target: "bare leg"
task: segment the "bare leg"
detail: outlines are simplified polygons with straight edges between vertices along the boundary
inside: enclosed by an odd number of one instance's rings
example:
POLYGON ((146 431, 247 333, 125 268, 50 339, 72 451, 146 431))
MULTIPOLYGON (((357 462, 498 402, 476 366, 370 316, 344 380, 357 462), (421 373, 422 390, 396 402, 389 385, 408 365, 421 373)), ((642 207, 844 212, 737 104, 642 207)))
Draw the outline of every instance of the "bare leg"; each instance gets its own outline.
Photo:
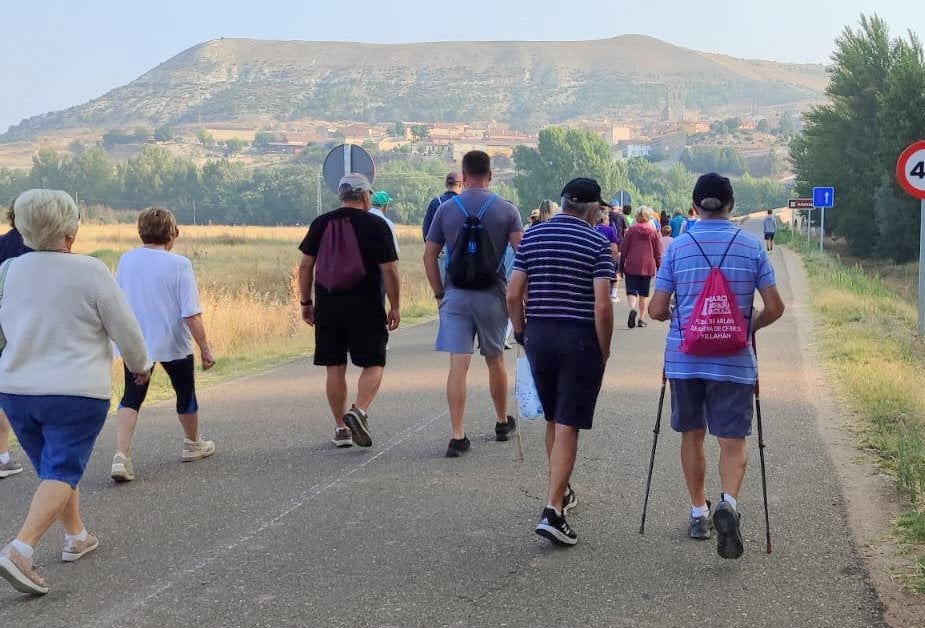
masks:
POLYGON ((198 412, 192 412, 194 413, 179 414, 178 417, 184 432, 185 437, 193 442, 197 442, 199 439, 199 427, 198 412))
POLYGON ((703 506, 706 502, 705 487, 706 465, 706 455, 704 443, 706 433, 706 429, 682 432, 681 453, 682 466, 692 505, 703 506))
POLYGON ((719 466, 723 492, 737 499, 745 476, 748 454, 745 438, 718 438, 721 450, 719 466))
POLYGON ((637 309, 639 299, 638 295, 628 294, 627 297, 628 306, 631 311, 637 309))
MULTIPOLYGON (((554 420, 546 420, 546 426, 545 441, 548 463, 551 465, 552 450, 554 446, 556 437, 555 428, 556 424, 554 420)), ((551 472, 551 466, 550 468, 550 474, 551 472)))
POLYGON ((644 320, 646 315, 649 298, 648 296, 639 296, 639 321, 644 320))
POLYGON ((44 480, 40 484, 34 495, 27 518, 17 536, 17 540, 34 547, 52 524, 57 520, 76 492, 66 483, 53 480, 44 480))
POLYGON ((7 453, 9 450, 9 438, 10 440, 11 427, 4 413, 0 410, 0 454, 7 453))
POLYGON ((364 367, 358 380, 358 390, 356 406, 366 413, 372 404, 379 390, 384 372, 384 367, 364 367))
POLYGON ((577 454, 578 436, 578 429, 560 424, 555 424, 555 438, 550 457, 550 477, 548 491, 548 504, 553 506, 561 513, 564 499, 577 454))
POLYGON ((464 420, 467 392, 467 374, 471 361, 471 354, 450 354, 450 369, 447 381, 447 396, 450 412, 453 439, 462 439, 465 435, 464 420))
POLYGON ((130 454, 130 450, 134 432, 136 428, 139 413, 131 408, 120 407, 117 412, 116 425, 116 452, 121 453, 128 457, 130 454))
POLYGON ((503 353, 490 358, 486 357, 486 361, 489 371, 489 380, 490 394, 495 409, 497 422, 502 423, 507 423, 508 377, 503 353))
POLYGON ((343 418, 347 411, 347 389, 346 376, 347 364, 342 365, 332 366, 327 366, 326 393, 327 399, 336 424, 336 428, 346 428, 343 418))
POLYGON ((67 534, 75 536, 81 533, 85 528, 80 515, 79 503, 80 505, 79 489, 75 489, 72 494, 71 498, 61 512, 59 519, 63 525, 67 534))

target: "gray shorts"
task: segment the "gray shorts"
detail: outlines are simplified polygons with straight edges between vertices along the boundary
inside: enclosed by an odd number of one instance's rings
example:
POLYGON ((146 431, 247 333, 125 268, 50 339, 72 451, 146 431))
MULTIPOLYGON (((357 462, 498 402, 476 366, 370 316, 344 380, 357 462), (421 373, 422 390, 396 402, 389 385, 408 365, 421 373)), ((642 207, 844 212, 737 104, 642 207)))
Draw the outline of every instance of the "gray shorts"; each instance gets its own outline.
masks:
POLYGON ((508 321, 508 313, 504 295, 498 290, 493 289, 481 291, 450 288, 441 302, 439 309, 440 322, 436 342, 436 350, 453 354, 472 354, 474 350, 474 339, 478 337, 481 355, 488 357, 493 357, 503 353, 508 321))
POLYGON ((675 431, 684 432, 708 428, 711 435, 721 438, 743 438, 751 434, 751 426, 754 410, 754 385, 701 379, 670 379, 671 387, 672 427, 675 431))

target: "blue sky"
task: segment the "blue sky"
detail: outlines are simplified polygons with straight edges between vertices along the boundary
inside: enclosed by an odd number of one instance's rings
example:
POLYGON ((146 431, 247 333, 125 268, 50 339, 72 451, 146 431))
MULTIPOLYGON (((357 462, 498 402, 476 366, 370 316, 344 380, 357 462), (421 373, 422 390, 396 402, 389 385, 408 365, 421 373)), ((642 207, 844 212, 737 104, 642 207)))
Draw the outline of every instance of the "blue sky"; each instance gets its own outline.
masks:
POLYGON ((268 39, 341 40, 383 43, 447 40, 562 40, 603 38, 632 33, 650 35, 680 46, 742 57, 805 62, 827 62, 834 39, 845 25, 856 23, 861 13, 882 15, 897 35, 910 29, 925 37, 925 11, 915 10, 915 0, 779 0, 772 2, 653 0, 464 0, 455 4, 431 0, 259 0, 159 0, 155 1, 121 0, 2 0, 3 33, 0 37, 0 130, 29 116, 82 103, 130 81, 162 61, 199 42, 224 36, 268 39))

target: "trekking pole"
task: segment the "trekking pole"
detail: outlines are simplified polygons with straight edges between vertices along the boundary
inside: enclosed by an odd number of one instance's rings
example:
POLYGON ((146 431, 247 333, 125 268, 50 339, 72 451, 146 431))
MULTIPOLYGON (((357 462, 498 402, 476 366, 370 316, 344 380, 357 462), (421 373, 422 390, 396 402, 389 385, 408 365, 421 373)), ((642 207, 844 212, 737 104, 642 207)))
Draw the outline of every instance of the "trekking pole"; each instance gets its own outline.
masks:
MULTIPOLYGON (((515 414, 520 414, 517 411, 518 404, 516 391, 517 385, 517 378, 519 359, 521 356, 522 347, 519 343, 515 342, 515 348, 514 389, 514 398, 515 414)), ((525 462, 522 434, 523 422, 521 421, 519 425, 516 426, 516 432, 518 447, 519 458, 521 462, 525 462)))
MULTIPOLYGON (((760 390, 759 381, 756 372, 755 395, 755 404, 757 423, 758 441, 764 509, 766 528, 766 550, 767 554, 772 554, 772 546, 770 526, 766 471, 765 457, 764 453, 765 447, 763 436, 761 407, 760 402, 760 390)), ((752 336, 753 348, 757 359, 757 350, 755 342, 755 334, 753 331, 752 336)))
POLYGON ((644 536, 647 507, 650 493, 651 480, 653 472, 657 443, 659 434, 666 389, 667 378, 663 368, 662 382, 655 425, 653 432, 654 434, 645 493, 644 504, 639 533, 644 536))

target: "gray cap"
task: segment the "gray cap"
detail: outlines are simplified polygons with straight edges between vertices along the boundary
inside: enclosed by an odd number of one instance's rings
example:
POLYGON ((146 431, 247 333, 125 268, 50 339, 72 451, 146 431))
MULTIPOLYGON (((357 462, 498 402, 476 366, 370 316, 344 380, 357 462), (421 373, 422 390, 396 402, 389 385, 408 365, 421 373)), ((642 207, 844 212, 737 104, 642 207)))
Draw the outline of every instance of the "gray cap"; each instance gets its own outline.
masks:
POLYGON ((352 191, 362 191, 373 192, 372 187, 369 181, 365 175, 358 173, 350 173, 341 178, 339 184, 339 192, 352 191))

